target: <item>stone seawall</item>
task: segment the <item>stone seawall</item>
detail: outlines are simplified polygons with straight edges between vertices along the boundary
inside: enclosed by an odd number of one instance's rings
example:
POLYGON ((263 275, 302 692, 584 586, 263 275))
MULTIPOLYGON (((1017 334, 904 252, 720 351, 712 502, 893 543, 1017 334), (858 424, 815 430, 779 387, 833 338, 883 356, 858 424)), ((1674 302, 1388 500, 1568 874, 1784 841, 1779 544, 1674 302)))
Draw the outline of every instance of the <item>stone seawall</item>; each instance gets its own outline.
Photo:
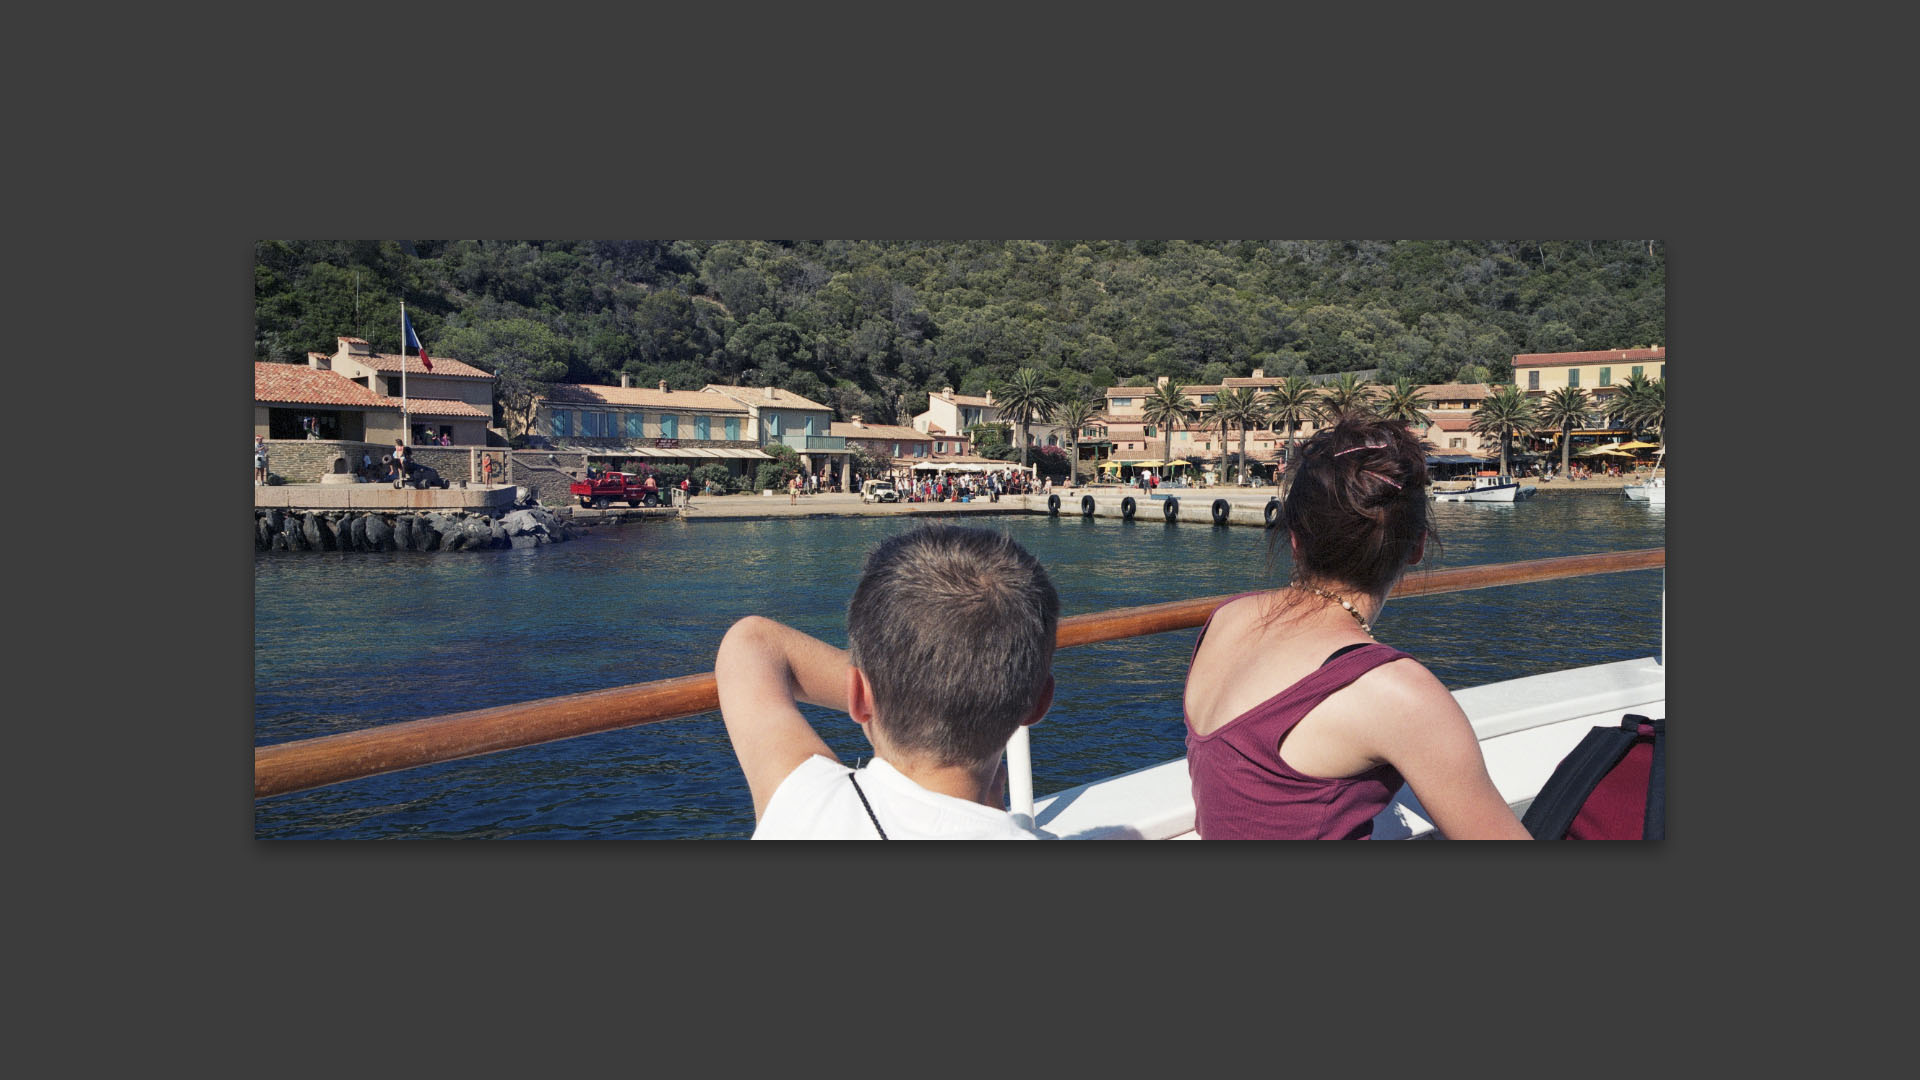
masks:
POLYGON ((340 511, 269 508, 256 510, 254 527, 256 551, 330 551, 353 552, 392 551, 448 552, 533 547, 573 539, 573 529, 567 522, 538 506, 511 511, 497 518, 490 515, 462 512, 432 513, 340 511))

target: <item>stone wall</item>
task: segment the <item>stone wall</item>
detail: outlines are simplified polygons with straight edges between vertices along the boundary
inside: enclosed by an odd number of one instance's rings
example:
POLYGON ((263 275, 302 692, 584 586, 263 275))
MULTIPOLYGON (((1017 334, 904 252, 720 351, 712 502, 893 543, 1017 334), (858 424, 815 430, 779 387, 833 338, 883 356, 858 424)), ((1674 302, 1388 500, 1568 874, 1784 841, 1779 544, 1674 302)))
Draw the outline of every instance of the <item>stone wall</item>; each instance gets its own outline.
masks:
POLYGON ((514 451, 510 472, 505 482, 529 488, 534 492, 539 503, 549 506, 572 505, 573 497, 568 490, 570 484, 583 477, 587 462, 587 455, 582 453, 541 450, 514 451))
MULTIPOLYGON (((546 505, 568 505, 571 501, 567 486, 584 474, 587 461, 586 453, 545 450, 514 450, 504 447, 450 446, 422 446, 411 447, 415 462, 432 468, 449 483, 480 482, 479 465, 482 455, 491 454, 497 466, 494 483, 527 486, 537 493, 538 501, 546 505)), ((359 468, 363 453, 371 455, 377 474, 384 475, 381 458, 391 453, 393 444, 342 440, 268 440, 269 469, 289 484, 314 484, 330 470, 335 457, 344 456, 348 474, 359 468)))

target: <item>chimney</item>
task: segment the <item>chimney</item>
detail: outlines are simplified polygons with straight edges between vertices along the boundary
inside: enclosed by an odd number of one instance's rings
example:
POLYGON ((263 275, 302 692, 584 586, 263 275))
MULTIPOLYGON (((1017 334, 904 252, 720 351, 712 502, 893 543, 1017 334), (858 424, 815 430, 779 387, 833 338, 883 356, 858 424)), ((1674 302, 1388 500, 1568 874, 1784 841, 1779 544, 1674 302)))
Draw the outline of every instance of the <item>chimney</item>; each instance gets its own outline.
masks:
POLYGON ((856 414, 851 417, 851 423, 856 427, 864 427, 862 416, 858 414, 856 414))
POLYGON ((356 337, 338 337, 339 347, 339 353, 349 355, 371 355, 371 348, 369 343, 356 337))
POLYGON ((332 358, 323 353, 311 351, 307 354, 309 366, 314 369, 326 371, 330 371, 332 367, 332 358))
POLYGON ((778 391, 776 387, 768 386, 764 388, 765 395, 770 399, 776 399, 778 395, 778 391))
POLYGON ((950 399, 954 392, 953 388, 950 385, 942 388, 941 396, 950 399))
POLYGON ((1255 368, 1251 374, 1251 378, 1256 379, 1263 379, 1265 376, 1264 369, 1255 368))
POLYGON ((1156 383, 1157 386, 1164 386, 1168 384, 1169 380, 1169 376, 1158 376, 1156 383))
POLYGON ((986 391, 985 400, 988 404, 993 404, 993 395, 990 389, 986 391))
POLYGON ((668 389, 666 380, 663 379, 658 382, 659 390, 666 393, 668 389))
POLYGON ((620 385, 622 389, 630 388, 630 374, 623 371, 620 377, 620 385))

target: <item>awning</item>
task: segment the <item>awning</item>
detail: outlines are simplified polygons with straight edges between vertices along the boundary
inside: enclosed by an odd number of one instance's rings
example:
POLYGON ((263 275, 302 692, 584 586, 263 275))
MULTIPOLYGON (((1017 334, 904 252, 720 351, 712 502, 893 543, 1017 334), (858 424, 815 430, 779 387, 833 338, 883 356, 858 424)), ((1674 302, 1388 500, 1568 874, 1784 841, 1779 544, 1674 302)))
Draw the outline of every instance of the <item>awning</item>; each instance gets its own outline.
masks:
POLYGON ((673 448, 626 446, 579 446, 575 447, 559 446, 554 449, 568 450, 604 457, 630 457, 646 459, 762 459, 771 460, 771 455, 754 448, 724 447, 699 447, 673 448))

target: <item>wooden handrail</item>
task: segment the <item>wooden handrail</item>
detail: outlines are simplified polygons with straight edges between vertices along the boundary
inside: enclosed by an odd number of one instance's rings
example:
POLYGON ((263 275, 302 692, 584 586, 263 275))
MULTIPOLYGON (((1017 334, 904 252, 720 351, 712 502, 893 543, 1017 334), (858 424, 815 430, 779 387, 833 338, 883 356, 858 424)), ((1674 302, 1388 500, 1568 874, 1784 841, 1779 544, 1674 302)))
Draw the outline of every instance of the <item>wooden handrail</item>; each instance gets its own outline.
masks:
MULTIPOLYGON (((255 750, 255 796, 264 798, 435 763, 697 715, 718 709, 717 680, 711 672, 384 725, 369 729, 259 747, 255 750)), ((1392 591, 1395 598, 1472 590, 1520 583, 1664 567, 1665 548, 1561 557, 1411 574, 1392 591)), ((1058 649, 1200 626, 1211 612, 1235 593, 1078 615, 1060 619, 1056 640, 1058 649)))

